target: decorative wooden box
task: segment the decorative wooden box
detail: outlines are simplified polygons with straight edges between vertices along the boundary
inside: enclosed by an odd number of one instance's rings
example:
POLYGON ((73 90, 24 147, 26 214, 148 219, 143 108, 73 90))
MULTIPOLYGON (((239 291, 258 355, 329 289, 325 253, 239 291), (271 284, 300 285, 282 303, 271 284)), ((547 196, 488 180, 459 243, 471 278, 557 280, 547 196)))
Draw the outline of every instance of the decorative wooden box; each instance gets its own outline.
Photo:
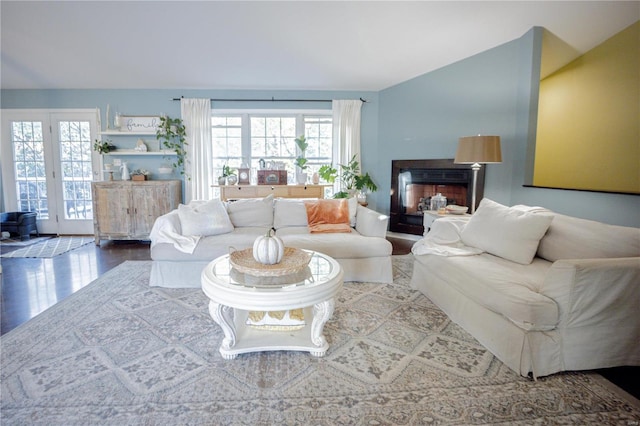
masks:
POLYGON ((131 177, 132 181, 145 181, 147 180, 147 176, 145 175, 132 175, 131 177))
POLYGON ((258 185, 287 185, 287 170, 257 170, 257 180, 258 185))

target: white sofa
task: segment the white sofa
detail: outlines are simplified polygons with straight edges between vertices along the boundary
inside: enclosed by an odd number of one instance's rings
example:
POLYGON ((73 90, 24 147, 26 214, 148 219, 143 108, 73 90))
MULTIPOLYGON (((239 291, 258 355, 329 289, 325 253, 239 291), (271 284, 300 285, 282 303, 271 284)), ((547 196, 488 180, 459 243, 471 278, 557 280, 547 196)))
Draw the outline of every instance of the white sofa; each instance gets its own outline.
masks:
POLYGON ((157 218, 150 235, 152 266, 150 282, 151 286, 174 287, 200 287, 201 271, 210 261, 229 252, 231 248, 239 250, 251 248, 256 237, 264 235, 270 228, 274 228, 287 247, 302 248, 324 253, 336 259, 344 270, 344 281, 392 282, 391 244, 385 237, 389 218, 358 204, 355 198, 349 199, 349 213, 352 228, 349 233, 309 233, 304 199, 275 199, 270 196, 258 199, 243 199, 226 203, 214 199, 206 203, 224 205, 225 212, 210 212, 210 223, 214 223, 214 236, 183 235, 184 225, 181 221, 179 209, 157 218), (227 217, 231 225, 218 226, 227 217))
POLYGON ((583 370, 640 364, 640 229, 610 225, 554 213, 544 209, 521 206, 505 207, 484 198, 477 211, 470 219, 444 218, 435 221, 429 233, 412 248, 415 258, 411 287, 422 291, 455 322, 464 328, 506 365, 523 376, 543 376, 565 370, 583 370))

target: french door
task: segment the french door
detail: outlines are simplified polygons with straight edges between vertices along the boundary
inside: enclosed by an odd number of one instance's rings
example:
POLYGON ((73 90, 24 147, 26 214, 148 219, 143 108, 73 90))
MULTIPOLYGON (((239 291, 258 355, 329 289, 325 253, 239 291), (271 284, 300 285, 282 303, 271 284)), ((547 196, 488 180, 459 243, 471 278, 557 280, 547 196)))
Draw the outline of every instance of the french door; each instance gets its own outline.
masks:
POLYGON ((93 220, 91 182, 99 171, 100 158, 91 148, 98 133, 98 110, 2 110, 2 134, 1 143, 3 187, 3 198, 5 211, 34 211, 38 213, 38 229, 40 233, 51 234, 79 235, 93 233, 93 220))

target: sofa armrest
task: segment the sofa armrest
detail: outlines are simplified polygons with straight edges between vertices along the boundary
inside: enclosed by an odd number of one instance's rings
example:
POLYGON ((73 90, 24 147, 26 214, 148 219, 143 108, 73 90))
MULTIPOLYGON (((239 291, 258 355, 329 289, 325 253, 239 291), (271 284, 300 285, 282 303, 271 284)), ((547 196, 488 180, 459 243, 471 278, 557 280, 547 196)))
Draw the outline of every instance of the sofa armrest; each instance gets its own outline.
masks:
POLYGON ((356 231, 365 236, 385 238, 389 221, 389 217, 358 204, 356 215, 356 231))
POLYGON ((559 327, 566 328, 591 327, 608 327, 615 324, 623 324, 633 321, 638 312, 637 304, 640 299, 640 257, 630 258, 573 259, 559 260, 554 262, 547 274, 540 290, 541 293, 557 302, 559 310, 559 327))
POLYGON ((182 235, 180 220, 177 209, 157 218, 150 233, 151 249, 157 244, 164 243, 172 244, 176 249, 182 252, 192 254, 200 238, 199 236, 186 236, 182 235))

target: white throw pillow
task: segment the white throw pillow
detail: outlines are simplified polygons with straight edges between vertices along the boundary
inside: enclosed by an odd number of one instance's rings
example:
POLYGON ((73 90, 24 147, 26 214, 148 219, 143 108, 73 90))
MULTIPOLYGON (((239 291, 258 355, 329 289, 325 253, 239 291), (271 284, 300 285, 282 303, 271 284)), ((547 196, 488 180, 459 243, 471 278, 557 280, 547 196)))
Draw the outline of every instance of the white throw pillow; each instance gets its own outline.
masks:
POLYGON ((227 207, 227 211, 232 222, 235 227, 273 227, 273 195, 271 194, 264 198, 244 199, 240 199, 228 203, 227 207))
POLYGON ((535 256, 540 239, 544 236, 554 217, 548 215, 536 214, 514 209, 484 198, 478 208, 462 231, 461 236, 462 241, 465 245, 482 249, 491 254, 522 264, 530 264, 535 256))
POLYGON ((279 198, 274 201, 274 216, 273 225, 276 230, 286 227, 307 227, 308 225, 306 208, 302 199, 287 199, 279 198))
POLYGON ((182 235, 189 236, 206 236, 222 234, 231 232, 234 228, 230 220, 224 205, 219 199, 215 199, 202 203, 195 203, 187 205, 180 204, 178 207, 178 215, 181 223, 182 235))

